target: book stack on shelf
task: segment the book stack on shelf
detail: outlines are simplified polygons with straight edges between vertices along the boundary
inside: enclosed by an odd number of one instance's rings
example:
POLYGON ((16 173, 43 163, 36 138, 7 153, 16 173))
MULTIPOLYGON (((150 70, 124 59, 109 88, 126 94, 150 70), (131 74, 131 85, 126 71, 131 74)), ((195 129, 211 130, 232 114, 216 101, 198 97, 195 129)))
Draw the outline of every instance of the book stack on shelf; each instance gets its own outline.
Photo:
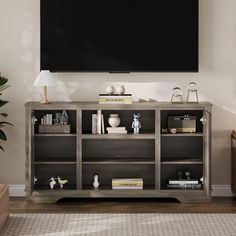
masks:
POLYGON ((116 94, 99 94, 99 104, 132 104, 132 94, 120 94, 122 95, 116 94))
POLYGON ((202 187, 202 185, 198 179, 169 179, 167 186, 167 188, 174 189, 201 189, 202 187))
POLYGON ((136 189, 143 189, 143 179, 141 178, 127 178, 123 179, 112 179, 112 188, 113 190, 136 189))
POLYGON ((106 129, 109 135, 110 134, 127 134, 127 132, 126 127, 107 127, 106 129))

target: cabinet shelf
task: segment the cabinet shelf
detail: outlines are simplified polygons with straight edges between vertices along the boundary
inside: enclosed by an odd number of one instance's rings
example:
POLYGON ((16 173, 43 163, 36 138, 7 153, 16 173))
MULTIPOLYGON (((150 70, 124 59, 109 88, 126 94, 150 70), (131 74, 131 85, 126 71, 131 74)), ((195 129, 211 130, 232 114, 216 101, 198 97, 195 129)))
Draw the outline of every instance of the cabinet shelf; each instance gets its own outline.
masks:
POLYGON ((175 134, 161 134, 161 136, 166 137, 179 137, 177 136, 182 137, 189 137, 187 136, 193 137, 198 136, 196 137, 203 136, 205 135, 202 133, 177 133, 175 134))
POLYGON ((163 158, 163 161, 162 159, 161 164, 167 164, 165 165, 174 164, 180 164, 178 165, 183 164, 203 164, 203 160, 199 159, 193 159, 195 158, 187 159, 179 159, 167 158, 163 158))
POLYGON ((155 133, 145 133, 135 134, 129 133, 127 134, 82 134, 82 139, 155 139, 155 133))
POLYGON ((75 160, 74 162, 70 162, 66 161, 68 162, 58 161, 37 161, 35 162, 34 163, 34 164, 39 165, 53 165, 62 164, 60 165, 69 164, 76 164, 75 160))
POLYGON ((68 134, 34 134, 34 136, 39 137, 73 137, 77 136, 77 134, 73 134, 72 133, 68 134))
POLYGON ((85 164, 155 164, 155 160, 152 158, 85 158, 82 163, 85 164))

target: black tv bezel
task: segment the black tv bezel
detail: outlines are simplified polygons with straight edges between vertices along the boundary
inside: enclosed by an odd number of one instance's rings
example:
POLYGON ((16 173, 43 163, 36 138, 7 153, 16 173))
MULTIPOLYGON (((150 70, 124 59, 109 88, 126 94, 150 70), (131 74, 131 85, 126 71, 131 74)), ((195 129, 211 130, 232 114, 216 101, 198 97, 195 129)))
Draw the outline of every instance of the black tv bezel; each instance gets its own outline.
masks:
POLYGON ((42 65, 42 52, 41 48, 42 36, 41 31, 42 33, 42 26, 41 22, 42 16, 42 0, 40 0, 40 70, 48 70, 53 73, 112 73, 119 73, 123 74, 136 73, 171 73, 169 74, 176 73, 198 73, 199 71, 199 0, 195 0, 197 1, 196 13, 197 19, 197 28, 196 47, 197 50, 196 59, 197 62, 196 69, 190 70, 147 70, 149 71, 143 70, 129 70, 131 71, 123 70, 125 71, 119 70, 121 71, 113 70, 90 70, 92 71, 84 70, 52 70, 48 68, 43 68, 42 65))

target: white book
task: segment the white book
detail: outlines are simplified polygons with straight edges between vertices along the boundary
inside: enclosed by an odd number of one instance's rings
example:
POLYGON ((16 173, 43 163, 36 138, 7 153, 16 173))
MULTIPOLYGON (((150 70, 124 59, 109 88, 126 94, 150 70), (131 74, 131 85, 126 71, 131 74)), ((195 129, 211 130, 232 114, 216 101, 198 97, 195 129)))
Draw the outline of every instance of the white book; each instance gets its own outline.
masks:
POLYGON ((109 131, 122 131, 126 130, 126 127, 107 127, 106 130, 109 131))
POLYGON ((102 122, 101 124, 102 120, 102 115, 101 110, 97 110, 97 133, 100 134, 101 134, 102 128, 101 129, 102 122))
POLYGON ((102 134, 105 134, 105 130, 104 121, 104 117, 102 113, 101 118, 101 122, 102 134))
POLYGON ((169 180, 169 184, 199 184, 199 181, 197 180, 169 180))
POLYGON ((108 131, 108 134, 127 134, 127 130, 123 130, 119 131, 120 130, 116 131, 108 131))
POLYGON ((53 115, 51 114, 49 114, 49 124, 52 125, 53 123, 53 115))
POLYGON ((92 134, 96 134, 97 132, 97 114, 92 114, 92 134))
POLYGON ((131 186, 133 187, 125 186, 119 186, 121 187, 117 186, 113 186, 112 189, 117 190, 123 190, 121 189, 126 190, 133 190, 138 189, 136 190, 141 190, 144 188, 141 186, 131 186))

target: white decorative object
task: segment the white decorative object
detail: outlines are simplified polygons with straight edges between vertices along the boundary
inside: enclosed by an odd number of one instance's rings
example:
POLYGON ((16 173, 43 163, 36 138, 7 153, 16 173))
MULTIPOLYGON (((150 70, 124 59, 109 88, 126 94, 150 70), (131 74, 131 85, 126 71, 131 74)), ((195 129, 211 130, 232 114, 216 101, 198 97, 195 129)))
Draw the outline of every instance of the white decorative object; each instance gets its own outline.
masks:
POLYGON ((119 114, 110 114, 110 117, 108 118, 108 122, 111 127, 115 127, 119 126, 120 122, 119 114))
POLYGON ((102 133, 102 111, 101 110, 97 110, 97 133, 100 134, 102 133))
POLYGON ((188 92, 186 102, 189 103, 198 103, 198 99, 197 84, 194 82, 190 82, 188 85, 188 92))
POLYGON ((111 95, 112 94, 116 91, 115 90, 113 86, 111 85, 107 85, 106 89, 106 93, 111 95))
POLYGON ((49 102, 47 96, 47 87, 56 86, 57 82, 57 81, 48 70, 42 70, 39 74, 35 81, 33 85, 35 86, 39 86, 44 87, 44 95, 43 100, 39 103, 44 104, 49 104, 49 102))
POLYGON ((68 180, 62 180, 61 177, 57 176, 59 177, 57 179, 61 189, 63 189, 64 184, 68 183, 68 180))
POLYGON ((99 186, 98 177, 99 176, 95 174, 94 177, 93 187, 96 188, 100 187, 99 186))
POLYGON ((38 180, 35 176, 34 179, 34 186, 38 180))
POLYGON ((134 130, 134 134, 139 134, 139 129, 141 128, 141 124, 139 120, 140 116, 140 114, 133 114, 133 117, 134 119, 132 123, 132 127, 134 130))
POLYGON ((182 103, 183 101, 182 97, 182 93, 181 88, 177 87, 174 87, 172 91, 172 95, 171 100, 172 103, 182 103))
POLYGON ((49 185, 51 190, 53 190, 56 184, 56 182, 54 177, 51 177, 49 180, 49 185))
POLYGON ((120 86, 116 86, 116 93, 120 95, 121 95, 125 93, 125 89, 124 85, 118 85, 120 86))

